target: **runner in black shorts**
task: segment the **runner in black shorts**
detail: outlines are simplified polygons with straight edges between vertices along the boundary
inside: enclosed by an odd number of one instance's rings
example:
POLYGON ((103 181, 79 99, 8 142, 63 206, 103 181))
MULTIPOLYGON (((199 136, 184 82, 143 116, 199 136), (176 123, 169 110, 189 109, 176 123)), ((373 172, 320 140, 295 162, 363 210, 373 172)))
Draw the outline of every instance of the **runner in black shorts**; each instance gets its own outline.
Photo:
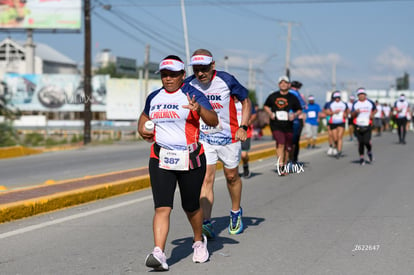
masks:
POLYGON ((329 123, 330 128, 332 132, 332 136, 334 144, 334 146, 337 150, 336 158, 340 158, 342 156, 343 134, 344 134, 346 118, 348 117, 348 112, 349 112, 347 104, 341 100, 341 92, 336 90, 333 94, 333 101, 331 101, 327 109, 325 110, 326 114, 330 116, 329 123))
POLYGON ((163 59, 159 66, 163 87, 149 94, 146 100, 144 110, 141 114, 138 123, 138 132, 146 140, 151 142, 156 141, 151 148, 149 164, 149 171, 155 211, 153 219, 154 249, 145 259, 146 266, 162 272, 169 269, 166 259, 165 248, 170 222, 170 215, 173 207, 174 195, 177 183, 180 189, 181 203, 193 230, 193 261, 199 263, 206 262, 210 256, 207 247, 207 238, 202 233, 203 212, 200 206, 200 193, 206 170, 206 160, 203 147, 199 142, 199 123, 200 117, 208 126, 216 126, 218 122, 218 117, 205 95, 200 91, 188 84, 184 84, 185 74, 185 66, 179 57, 172 55, 163 59))
POLYGON ((264 106, 264 110, 270 115, 270 127, 272 131, 272 135, 276 142, 276 147, 277 161, 276 163, 278 171, 285 171, 279 174, 281 176, 287 175, 286 166, 289 156, 289 154, 292 150, 293 126, 293 120, 301 115, 302 108, 298 99, 295 95, 289 92, 290 82, 288 76, 283 76, 279 78, 278 84, 280 90, 270 94, 266 100, 264 106))

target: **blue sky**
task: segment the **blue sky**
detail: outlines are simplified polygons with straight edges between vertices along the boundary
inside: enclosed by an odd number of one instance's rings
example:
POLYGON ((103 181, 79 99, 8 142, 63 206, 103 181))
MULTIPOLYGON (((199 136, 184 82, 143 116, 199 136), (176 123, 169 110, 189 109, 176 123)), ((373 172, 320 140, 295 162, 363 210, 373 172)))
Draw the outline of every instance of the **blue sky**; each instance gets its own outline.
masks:
MULTIPOLYGON (((236 76, 242 84, 247 86, 249 82, 249 68, 254 72, 254 76, 250 78, 259 96, 264 99, 271 90, 277 89, 276 82, 278 77, 285 73, 287 22, 292 22, 292 36, 290 52, 290 66, 292 79, 303 82, 302 92, 315 95, 323 100, 326 91, 332 89, 333 73, 335 67, 336 88, 352 91, 361 86, 371 89, 388 89, 395 84, 395 79, 407 72, 414 78, 414 1, 406 1, 302 0, 295 1, 249 0, 230 1, 220 0, 184 0, 185 4, 190 52, 198 48, 206 48, 212 51, 218 68, 224 70, 225 66, 224 57, 228 57, 228 71, 236 76)), ((180 0, 92 0, 92 40, 93 56, 103 49, 110 49, 114 55, 123 57, 136 58, 138 66, 144 62, 145 47, 148 43, 151 47, 150 60, 158 63, 165 55, 176 54, 185 60, 186 56, 180 0), (112 5, 111 10, 104 10, 101 5, 112 5)), ((71 34, 58 33, 52 34, 35 32, 34 37, 35 42, 48 44, 80 64, 83 64, 83 33, 71 34)), ((17 40, 26 39, 23 33, 8 33, 1 32, 0 39, 9 36, 17 40)))

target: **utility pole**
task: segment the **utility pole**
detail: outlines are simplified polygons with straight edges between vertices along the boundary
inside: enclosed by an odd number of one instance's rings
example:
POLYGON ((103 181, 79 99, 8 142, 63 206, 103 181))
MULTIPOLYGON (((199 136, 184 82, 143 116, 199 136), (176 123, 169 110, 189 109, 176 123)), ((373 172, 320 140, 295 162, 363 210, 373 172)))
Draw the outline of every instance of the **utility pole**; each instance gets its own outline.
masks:
POLYGON ((90 4, 90 0, 84 0, 84 26, 85 30, 84 53, 84 88, 85 99, 84 106, 84 146, 91 142, 91 121, 92 117, 91 108, 92 93, 91 88, 91 31, 90 4))
POLYGON ((186 16, 184 0, 181 0, 181 6, 182 16, 184 35, 185 44, 186 54, 187 71, 187 75, 191 75, 190 56, 189 43, 188 38, 188 34, 186 16))
POLYGON ((253 60, 251 59, 249 59, 249 66, 248 81, 248 85, 247 85, 249 90, 254 90, 255 82, 255 76, 253 68, 253 60))
POLYGON ((332 89, 334 92, 337 88, 336 81, 336 61, 334 61, 332 67, 332 89))
POLYGON ((225 56, 224 59, 224 68, 225 72, 228 72, 228 58, 229 60, 228 56, 225 56))
POLYGON ((149 46, 147 43, 145 52, 144 67, 144 90, 145 98, 148 94, 148 90, 149 72, 149 66, 150 48, 150 44, 149 46))
POLYGON ((285 73, 290 79, 290 55, 291 41, 292 25, 299 25, 296 23, 292 22, 288 22, 286 23, 280 23, 282 24, 286 24, 288 27, 287 43, 286 50, 286 54, 285 69, 285 73))
POLYGON ((34 60, 35 52, 35 45, 33 42, 33 29, 27 29, 27 39, 25 45, 24 45, 26 53, 25 60, 26 65, 26 69, 25 73, 28 74, 34 74, 35 72, 34 60))

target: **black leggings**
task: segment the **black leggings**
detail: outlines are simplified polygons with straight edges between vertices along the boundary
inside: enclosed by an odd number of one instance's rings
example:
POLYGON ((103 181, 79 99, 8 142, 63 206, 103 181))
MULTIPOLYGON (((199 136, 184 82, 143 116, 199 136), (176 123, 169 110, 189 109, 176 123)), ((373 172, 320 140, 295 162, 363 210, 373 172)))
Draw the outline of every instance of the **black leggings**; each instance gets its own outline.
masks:
POLYGON ((293 146, 293 153, 292 160, 295 162, 297 162, 300 148, 300 140, 301 134, 303 127, 303 122, 302 118, 299 122, 295 122, 298 124, 294 124, 293 129, 293 141, 292 139, 293 146))
POLYGON ((397 129, 400 143, 401 141, 405 141, 406 131, 407 118, 403 117, 405 118, 398 118, 396 119, 397 129))
POLYGON ((359 145, 358 147, 359 153, 360 155, 364 155, 364 150, 365 146, 367 148, 367 152, 371 152, 372 148, 371 141, 371 127, 360 127, 356 126, 355 134, 358 140, 359 145))
POLYGON ((206 159, 204 153, 200 155, 201 167, 186 171, 167 170, 165 169, 159 168, 159 160, 155 158, 150 158, 149 163, 149 171, 153 196, 154 206, 155 208, 162 207, 173 207, 174 196, 177 182, 180 190, 181 202, 182 207, 185 211, 190 212, 197 211, 200 207, 200 194, 206 170, 206 159))

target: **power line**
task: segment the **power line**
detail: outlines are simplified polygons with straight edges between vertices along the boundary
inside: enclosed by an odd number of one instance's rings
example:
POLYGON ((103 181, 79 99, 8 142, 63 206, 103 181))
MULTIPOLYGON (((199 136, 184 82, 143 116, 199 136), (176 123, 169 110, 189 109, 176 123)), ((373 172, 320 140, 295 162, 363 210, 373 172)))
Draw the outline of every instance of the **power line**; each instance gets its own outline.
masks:
MULTIPOLYGON (((126 35, 127 37, 132 39, 138 42, 143 45, 144 45, 148 44, 134 35, 127 31, 126 31, 117 25, 108 20, 104 17, 95 12, 94 11, 94 15, 98 17, 99 19, 103 21, 107 24, 114 28, 120 32, 126 35)), ((165 52, 165 51, 153 46, 151 47, 162 54, 166 55, 169 54, 165 52)))
MULTIPOLYGON (((357 3, 364 3, 387 2, 413 2, 414 0, 270 0, 266 1, 205 1, 187 1, 186 4, 188 6, 207 6, 211 5, 218 6, 229 6, 254 5, 273 5, 277 4, 284 5, 312 4, 324 4, 357 3)), ((161 7, 172 6, 178 6, 180 3, 170 1, 163 3, 154 3, 154 1, 147 1, 149 2, 142 1, 138 4, 134 4, 117 1, 116 6, 123 6, 127 7, 132 5, 139 6, 152 6, 156 7, 163 6, 161 7)))

